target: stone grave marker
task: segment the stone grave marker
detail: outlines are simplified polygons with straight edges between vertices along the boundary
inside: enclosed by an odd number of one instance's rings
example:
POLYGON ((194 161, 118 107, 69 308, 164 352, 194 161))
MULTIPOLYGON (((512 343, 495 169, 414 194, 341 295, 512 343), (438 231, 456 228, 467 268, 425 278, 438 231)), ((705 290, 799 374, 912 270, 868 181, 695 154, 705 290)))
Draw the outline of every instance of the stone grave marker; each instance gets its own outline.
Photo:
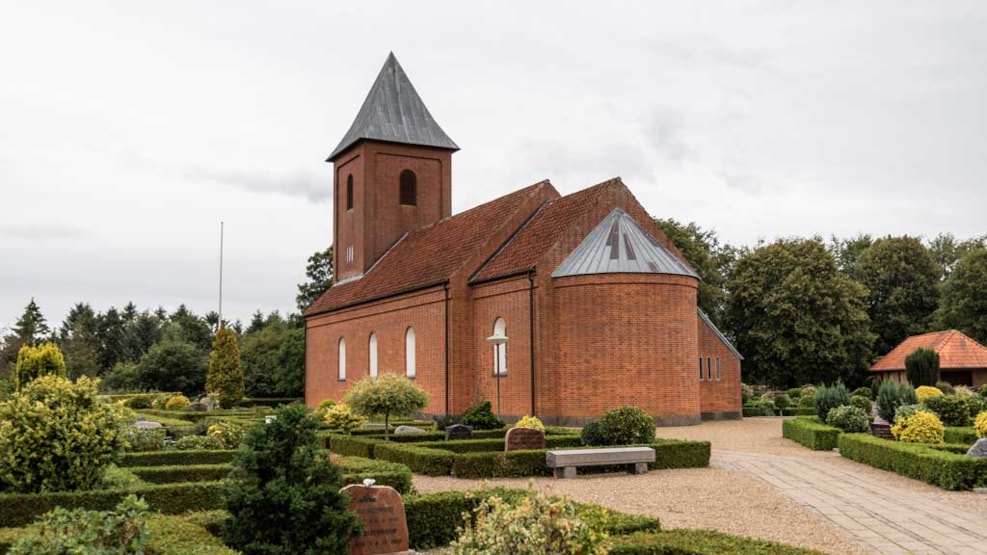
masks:
POLYGON ((987 438, 981 438, 976 441, 974 445, 970 447, 966 454, 966 455, 981 458, 987 459, 987 438))
POLYGON ((397 427, 394 432, 395 435, 414 434, 423 434, 427 432, 423 429, 411 426, 403 425, 397 427))
POLYGON ((472 427, 460 424, 457 424, 446 427, 446 433, 445 440, 468 440, 473 439, 472 434, 472 427))
POLYGON ((369 555, 378 554, 401 555, 415 555, 414 551, 409 549, 409 540, 407 522, 401 495, 391 486, 374 486, 372 480, 365 480, 366 485, 350 484, 341 489, 350 495, 350 510, 357 514, 364 524, 364 530, 362 535, 351 540, 348 551, 349 555, 369 555))
POLYGON ((528 450, 545 449, 545 437, 544 432, 537 430, 526 428, 512 428, 507 431, 505 438, 505 452, 519 450, 528 450))

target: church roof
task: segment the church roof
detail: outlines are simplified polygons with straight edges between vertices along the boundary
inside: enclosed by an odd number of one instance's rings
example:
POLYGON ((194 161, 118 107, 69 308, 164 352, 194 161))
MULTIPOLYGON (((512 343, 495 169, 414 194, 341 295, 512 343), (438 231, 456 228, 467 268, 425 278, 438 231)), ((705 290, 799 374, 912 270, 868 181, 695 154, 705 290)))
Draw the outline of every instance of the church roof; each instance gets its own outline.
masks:
POLYGON ((917 349, 922 348, 934 351, 940 356, 940 368, 945 370, 952 369, 962 369, 987 368, 987 348, 958 330, 946 330, 909 337, 882 358, 871 367, 870 371, 903 371, 905 367, 905 358, 911 354, 917 349))
POLYGON ((727 338, 712 321, 706 313, 700 309, 696 308, 701 321, 712 331, 721 342, 725 346, 740 360, 744 360, 744 357, 736 349, 727 338))
POLYGON ((553 272, 552 277, 593 274, 616 273, 650 273, 684 275, 698 278, 697 274, 670 251, 659 243, 652 234, 645 231, 629 214, 618 208, 613 210, 553 272))
POLYGON ((494 223, 507 221, 532 198, 547 193, 557 195, 549 182, 543 181, 445 219, 430 226, 407 233, 358 280, 335 284, 304 312, 307 317, 350 305, 443 283, 457 271, 502 229, 494 223))
POLYGON ((390 53, 349 130, 327 159, 329 161, 360 140, 366 139, 458 150, 460 149, 437 124, 394 55, 390 53))

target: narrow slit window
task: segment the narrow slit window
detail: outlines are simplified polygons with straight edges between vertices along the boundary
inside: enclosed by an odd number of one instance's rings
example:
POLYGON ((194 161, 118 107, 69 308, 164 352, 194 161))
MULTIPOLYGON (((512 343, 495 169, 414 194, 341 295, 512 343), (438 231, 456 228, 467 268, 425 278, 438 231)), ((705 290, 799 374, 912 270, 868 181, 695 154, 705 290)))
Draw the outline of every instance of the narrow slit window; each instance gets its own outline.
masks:
POLYGON ((354 203, 353 196, 354 198, 354 183, 352 174, 347 176, 346 187, 346 209, 349 210, 353 209, 354 203))
POLYGON ((369 352, 369 375, 372 377, 377 377, 378 373, 378 352, 377 337, 375 333, 371 333, 368 346, 369 352))
POLYGON ((706 361, 707 369, 707 381, 712 381, 712 370, 711 357, 707 357, 706 361))
POLYGON ((346 380, 346 350, 345 339, 341 338, 338 344, 338 378, 341 382, 346 380))
POLYGON ((716 380, 721 380, 721 376, 720 359, 718 356, 716 359, 716 380))
MULTIPOLYGON (((507 375, 507 344, 503 343, 498 345, 494 345, 494 374, 502 377, 507 375)), ((506 336, 506 321, 502 318, 497 318, 494 327, 494 335, 506 336)))
POLYGON ((704 380, 703 357, 699 357, 699 380, 702 381, 704 380))
POLYGON ((409 327, 406 332, 406 376, 409 378, 416 378, 416 336, 413 328, 409 327))
POLYGON ((417 206, 417 179, 415 173, 410 170, 403 170, 399 177, 399 196, 401 205, 412 206, 417 206))

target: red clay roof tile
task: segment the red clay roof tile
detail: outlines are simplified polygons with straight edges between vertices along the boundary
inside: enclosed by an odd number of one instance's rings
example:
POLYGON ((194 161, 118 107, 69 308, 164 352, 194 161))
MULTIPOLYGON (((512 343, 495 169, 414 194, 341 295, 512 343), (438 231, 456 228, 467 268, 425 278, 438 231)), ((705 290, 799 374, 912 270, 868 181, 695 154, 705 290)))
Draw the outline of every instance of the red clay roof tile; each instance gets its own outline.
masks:
POLYGON ((940 357, 940 369, 947 369, 987 368, 987 348, 959 331, 955 330, 947 330, 909 337, 871 367, 870 371, 903 371, 905 367, 905 358, 917 349, 922 348, 932 350, 938 353, 940 357))

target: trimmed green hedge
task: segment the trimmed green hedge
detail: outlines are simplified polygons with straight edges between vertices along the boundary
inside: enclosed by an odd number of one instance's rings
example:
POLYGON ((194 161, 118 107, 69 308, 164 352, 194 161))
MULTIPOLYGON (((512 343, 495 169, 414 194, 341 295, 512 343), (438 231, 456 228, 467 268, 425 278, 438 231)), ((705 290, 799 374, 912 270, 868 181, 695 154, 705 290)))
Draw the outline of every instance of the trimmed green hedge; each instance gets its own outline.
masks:
POLYGON ((411 470, 405 465, 387 461, 353 457, 345 457, 339 463, 343 474, 342 478, 344 484, 361 484, 366 477, 375 479, 377 485, 387 485, 394 488, 403 495, 410 493, 413 487, 413 478, 411 470))
POLYGON ((406 465, 410 468, 412 472, 432 476, 439 476, 450 475, 456 454, 449 451, 422 447, 412 444, 403 444, 387 442, 374 442, 373 453, 373 458, 385 460, 406 465))
POLYGON ((24 526, 32 522, 39 516, 59 505, 68 509, 79 508, 102 510, 109 510, 115 507, 123 497, 131 493, 144 497, 152 510, 167 514, 181 514, 191 509, 202 510, 218 509, 223 506, 223 483, 218 481, 160 485, 150 485, 145 487, 121 489, 31 494, 0 494, 0 527, 17 527, 24 526))
POLYGON ((842 456, 855 461, 929 483, 948 490, 969 490, 975 487, 987 486, 987 460, 935 449, 930 445, 905 443, 877 438, 866 434, 841 434, 838 444, 842 456))
POLYGON ((275 408, 282 405, 292 404, 298 402, 304 402, 304 398, 285 397, 287 398, 245 398, 237 403, 237 407, 245 408, 249 408, 257 406, 261 406, 275 408))
POLYGON ((975 427, 969 426, 971 427, 945 427, 944 441, 949 444, 964 444, 971 447, 978 440, 975 427))
POLYGON ((783 421, 783 437, 794 441, 813 450, 831 450, 837 447, 838 438, 843 433, 840 429, 824 424, 815 416, 803 416, 783 421))
POLYGON ((762 540, 739 537, 713 531, 701 530, 673 529, 656 533, 641 532, 629 535, 614 537, 610 555, 822 555, 821 552, 762 540))
POLYGON ((128 469, 142 480, 149 483, 160 484, 187 482, 198 482, 224 480, 232 470, 231 464, 189 464, 187 465, 151 466, 139 467, 129 467, 128 469))
POLYGON ((119 467, 135 467, 187 465, 223 464, 231 462, 236 454, 235 450, 189 450, 185 451, 171 450, 128 453, 124 453, 118 463, 119 467))
MULTIPOLYGON (((443 492, 431 494, 406 496, 404 500, 409 532, 410 546, 418 551, 447 545, 457 537, 457 528, 463 525, 463 513, 472 513, 482 499, 496 495, 508 501, 517 500, 528 494, 524 490, 496 488, 471 492, 443 492)), ((614 535, 645 531, 656 532, 661 529, 659 521, 652 517, 625 514, 607 510, 608 518, 607 531, 614 535)))
MULTIPOLYGON (((181 516, 151 514, 148 518, 148 526, 150 534, 147 547, 148 551, 160 555, 236 555, 238 552, 225 546, 217 536, 197 522, 197 512, 181 516)), ((0 553, 6 553, 12 545, 16 541, 26 533, 27 528, 7 528, 0 530, 0 553)), ((215 515, 218 511, 209 511, 202 514, 215 515)), ((224 519, 226 513, 218 512, 224 519)))
POLYGON ((810 407, 787 407, 782 410, 782 416, 812 416, 816 414, 815 409, 810 407))

